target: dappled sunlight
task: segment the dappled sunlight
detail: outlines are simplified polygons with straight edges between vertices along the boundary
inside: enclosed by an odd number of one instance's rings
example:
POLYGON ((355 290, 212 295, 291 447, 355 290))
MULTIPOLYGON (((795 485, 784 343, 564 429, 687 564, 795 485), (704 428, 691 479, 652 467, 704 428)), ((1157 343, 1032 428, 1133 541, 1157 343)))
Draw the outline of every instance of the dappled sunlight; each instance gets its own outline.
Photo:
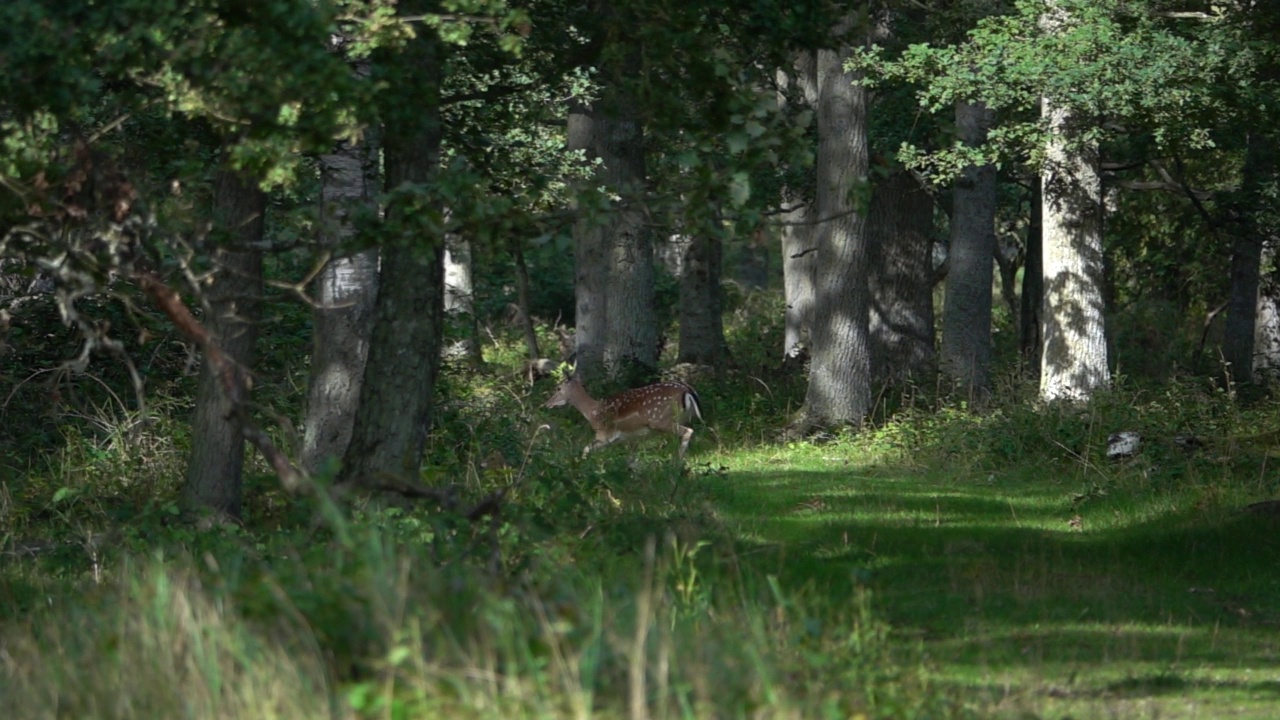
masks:
POLYGON ((1273 629, 1280 621, 1274 558, 1279 551, 1273 525, 1228 509, 1244 494, 1199 483, 1158 487, 1078 478, 1068 483, 1014 467, 1004 474, 958 480, 935 472, 855 462, 833 466, 830 453, 801 452, 793 463, 743 457, 709 488, 731 528, 740 528, 741 560, 778 577, 785 587, 815 587, 836 595, 861 587, 871 590, 876 605, 904 641, 922 642, 942 681, 974 685, 998 707, 1043 706, 1046 693, 1072 713, 1104 698, 1112 711, 1116 697, 1145 698, 1151 694, 1141 679, 1171 673, 1187 688, 1215 687, 1233 698, 1276 695, 1280 643, 1273 629), (1087 672, 1089 680, 1070 680, 1087 672))

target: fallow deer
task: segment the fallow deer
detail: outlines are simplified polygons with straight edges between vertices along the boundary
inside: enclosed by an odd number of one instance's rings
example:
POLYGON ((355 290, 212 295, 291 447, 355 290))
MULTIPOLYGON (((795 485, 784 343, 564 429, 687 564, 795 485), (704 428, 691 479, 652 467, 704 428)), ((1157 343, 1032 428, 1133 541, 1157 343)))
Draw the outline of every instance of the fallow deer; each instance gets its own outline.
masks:
POLYGON ((653 429, 680 437, 679 455, 682 459, 693 435, 693 429, 685 424, 695 417, 702 420, 698 396, 692 387, 680 382, 661 382, 623 392, 602 400, 591 398, 579 377, 575 374, 560 385, 543 407, 552 408, 572 405, 588 420, 597 438, 583 449, 584 457, 592 451, 621 440, 644 435, 653 429))

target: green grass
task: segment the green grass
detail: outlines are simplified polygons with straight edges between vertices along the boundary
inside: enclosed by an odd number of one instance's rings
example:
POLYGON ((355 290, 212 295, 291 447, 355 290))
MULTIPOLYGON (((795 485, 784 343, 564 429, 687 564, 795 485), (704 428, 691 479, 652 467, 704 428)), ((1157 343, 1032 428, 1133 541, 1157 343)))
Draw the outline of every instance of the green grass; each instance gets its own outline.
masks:
MULTIPOLYGON (((715 480, 713 494, 727 521, 740 529, 747 556, 760 572, 777 572, 787 587, 811 586, 829 597, 846 596, 857 587, 871 590, 875 608, 901 639, 921 641, 941 680, 996 713, 1034 717, 1273 718, 1280 699, 1280 540, 1275 521, 1240 511, 1258 492, 1252 477, 1234 481, 1229 462, 1214 477, 1159 487, 1144 481, 1140 462, 1118 467, 1041 457, 994 472, 951 471, 944 462, 921 468, 843 442, 835 445, 727 453, 715 458, 732 469, 715 480)), ((1195 475, 1196 459, 1183 459, 1185 475, 1195 475)))
MULTIPOLYGON (((92 413, 89 404, 45 418, 51 434, 0 476, 0 695, 7 717, 662 718, 1274 718, 1280 696, 1280 520, 1241 511, 1250 502, 1280 496, 1272 459, 1280 416, 1191 383, 1103 396, 1086 410, 1046 409, 1010 396, 980 415, 918 394, 885 400, 873 428, 823 444, 777 444, 777 433, 804 394, 803 378, 749 372, 698 382, 708 422, 697 429, 686 475, 671 460, 676 443, 651 440, 578 458, 590 432, 578 415, 541 410, 553 380, 528 389, 514 368, 520 356, 514 345, 490 350, 491 369, 445 372, 424 477, 428 483, 456 483, 462 507, 501 486, 509 489, 500 522, 473 522, 436 508, 356 499, 335 516, 307 497, 288 497, 257 458, 250 461, 244 527, 203 527, 181 513, 175 500, 187 442, 185 394, 153 399, 149 422, 92 413), (1108 431, 1136 429, 1149 438, 1137 458, 1111 464, 1102 457, 1108 431), (1170 439, 1191 429, 1202 442, 1186 452, 1170 439)), ((296 414, 297 394, 280 385, 281 413, 296 414)))

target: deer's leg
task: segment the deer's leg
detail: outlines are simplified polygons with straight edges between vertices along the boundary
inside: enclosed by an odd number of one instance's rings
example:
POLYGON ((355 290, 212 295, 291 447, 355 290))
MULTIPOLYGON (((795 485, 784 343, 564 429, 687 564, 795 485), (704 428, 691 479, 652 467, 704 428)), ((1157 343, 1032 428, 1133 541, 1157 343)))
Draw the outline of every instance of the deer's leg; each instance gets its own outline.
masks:
POLYGON ((683 457, 687 450, 694 432, 692 428, 687 426, 677 425, 677 432, 681 439, 679 450, 679 456, 683 457))
POLYGON ((608 446, 621 439, 622 434, 616 431, 611 433, 607 432, 598 434, 596 438, 592 443, 588 445, 583 454, 584 458, 589 453, 595 450, 608 446))

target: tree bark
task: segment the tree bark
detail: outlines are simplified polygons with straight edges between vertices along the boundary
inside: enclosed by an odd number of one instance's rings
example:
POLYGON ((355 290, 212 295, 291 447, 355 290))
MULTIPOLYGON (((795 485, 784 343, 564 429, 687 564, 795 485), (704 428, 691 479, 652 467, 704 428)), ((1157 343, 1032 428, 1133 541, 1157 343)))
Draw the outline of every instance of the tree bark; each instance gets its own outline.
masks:
POLYGON ((378 280, 378 250, 368 249, 343 256, 341 247, 355 232, 348 218, 354 207, 373 204, 378 176, 378 156, 374 142, 341 142, 332 153, 321 156, 321 245, 340 253, 317 275, 315 293, 318 304, 313 313, 313 343, 302 457, 303 468, 314 475, 330 460, 342 458, 349 443, 368 351, 371 321, 378 280))
MULTIPOLYGON (((1273 269, 1260 283, 1256 315, 1253 363, 1254 378, 1273 382, 1280 378, 1280 292, 1273 269)), ((1263 249, 1263 265, 1274 268, 1275 260, 1275 250, 1268 242, 1263 249)))
POLYGON ((898 171, 879 183, 873 192, 867 220, 871 293, 869 319, 873 383, 893 383, 912 376, 923 377, 935 360, 932 250, 933 200, 908 171, 898 171))
MULTIPOLYGON (((583 206, 579 203, 579 215, 573 226, 575 253, 575 368, 587 384, 604 375, 604 350, 606 342, 609 271, 609 261, 602 222, 583 211, 583 206)), ((589 161, 596 157, 596 120, 593 109, 576 100, 569 110, 567 133, 567 146, 570 151, 583 151, 589 161)))
POLYGON ((520 315, 520 322, 527 348, 528 358, 535 361, 541 358, 540 350, 535 327, 531 313, 529 272, 521 240, 517 238, 511 242, 511 251, 515 262, 517 289, 517 304, 520 315))
POLYGON ((460 337, 446 348, 446 354, 461 357, 474 366, 480 365, 483 361, 479 339, 479 328, 474 306, 473 255, 470 241, 451 232, 445 238, 444 270, 445 284, 444 307, 446 315, 452 319, 451 325, 460 333, 460 337))
MULTIPOLYGON (((241 513, 244 452, 243 426, 234 413, 233 402, 205 361, 198 382, 195 413, 192 424, 192 446, 182 494, 184 505, 206 509, 237 518, 241 513)), ((205 293, 209 316, 206 324, 226 358, 236 365, 239 372, 247 375, 251 369, 260 313, 262 289, 262 251, 241 251, 229 248, 214 252, 214 273, 205 293)), ((264 230, 265 195, 253 180, 225 166, 217 174, 213 204, 214 227, 227 233, 229 244, 243 246, 261 242, 264 230)))
POLYGON ((1104 269, 1101 228, 1102 216, 1102 194, 1096 147, 1085 145, 1077 139, 1077 118, 1067 109, 1046 98, 1041 109, 1051 133, 1041 178, 1042 190, 1044 301, 1040 396, 1045 401, 1085 401, 1110 384, 1106 342, 1103 293, 1104 269))
MULTIPOLYGON (((649 380, 657 369, 658 336, 654 303, 654 279, 652 232, 646 222, 644 211, 646 170, 642 128, 635 102, 620 80, 611 91, 607 91, 596 116, 596 151, 602 162, 600 183, 619 196, 619 202, 612 210, 604 241, 608 251, 608 295, 606 306, 605 366, 610 377, 630 385, 649 380)), ((620 73, 632 72, 630 68, 621 68, 620 73)))
MULTIPOLYGON (((807 356, 809 350, 814 298, 814 287, 817 255, 815 245, 815 222, 817 218, 813 210, 813 202, 795 187, 784 187, 782 194, 783 205, 786 209, 781 239, 785 304, 784 333, 784 360, 797 360, 807 356)), ((791 74, 783 70, 778 71, 780 89, 789 89, 793 84, 797 92, 791 93, 806 107, 817 107, 816 55, 812 52, 797 53, 791 74)), ((781 94, 780 102, 787 102, 788 94, 781 94)))
POLYGON ((1034 381, 1038 384, 1040 361, 1042 350, 1042 312, 1044 299, 1042 197, 1038 183, 1035 183, 1031 194, 1026 242, 1025 264, 1020 296, 1019 329, 1019 347, 1022 360, 1028 371, 1035 374, 1034 381))
MULTIPOLYGON (((941 369, 965 395, 973 399, 983 399, 989 394, 992 351, 992 262, 996 252, 995 219, 997 200, 996 168, 989 164, 980 167, 968 166, 953 188, 953 205, 948 259, 949 267, 945 285, 942 326, 941 369)), ((955 107, 958 138, 967 146, 984 145, 993 117, 991 111, 979 104, 960 102, 955 107)))
POLYGON ((734 270, 734 277, 743 287, 751 289, 760 289, 768 286, 769 278, 769 259, 767 235, 762 232, 755 232, 739 245, 736 266, 734 270))
MULTIPOLYGON (((418 475, 429 424, 442 335, 444 293, 442 210, 428 215, 412 195, 414 186, 428 185, 436 178, 441 138, 439 39, 425 28, 396 55, 382 58, 393 79, 383 104, 386 189, 410 194, 389 202, 382 227, 383 268, 374 309, 373 331, 352 437, 344 459, 340 481, 379 487, 390 481, 415 481, 418 475)), ((400 12, 416 15, 429 9, 430 2, 401 2, 400 12)))
POLYGON ((1266 200, 1263 196, 1263 186, 1274 174, 1271 140, 1262 133, 1252 131, 1248 136, 1240 197, 1232 226, 1235 231, 1230 271, 1230 281, 1223 341, 1223 355, 1231 379, 1238 384, 1252 382, 1255 362, 1255 341, 1262 259, 1265 239, 1257 217, 1265 211, 1266 200))
POLYGON ((810 337, 813 315, 815 274, 817 256, 812 221, 811 204, 793 195, 784 195, 783 200, 788 210, 783 217, 786 224, 782 232, 783 273, 785 306, 784 327, 784 360, 796 360, 808 356, 811 341, 810 337))
POLYGON ((791 432, 808 432, 816 428, 861 424, 871 409, 867 222, 855 198, 857 189, 867 182, 868 158, 866 89, 853 83, 857 76, 844 70, 843 64, 848 55, 846 51, 820 50, 817 54, 817 126, 818 134, 816 212, 818 222, 815 246, 817 250, 811 369, 805 405, 791 432))
POLYGON ((679 362, 719 366, 727 357, 727 346, 724 334, 721 294, 722 242, 718 236, 707 232, 698 232, 686 243, 679 279, 679 362))

